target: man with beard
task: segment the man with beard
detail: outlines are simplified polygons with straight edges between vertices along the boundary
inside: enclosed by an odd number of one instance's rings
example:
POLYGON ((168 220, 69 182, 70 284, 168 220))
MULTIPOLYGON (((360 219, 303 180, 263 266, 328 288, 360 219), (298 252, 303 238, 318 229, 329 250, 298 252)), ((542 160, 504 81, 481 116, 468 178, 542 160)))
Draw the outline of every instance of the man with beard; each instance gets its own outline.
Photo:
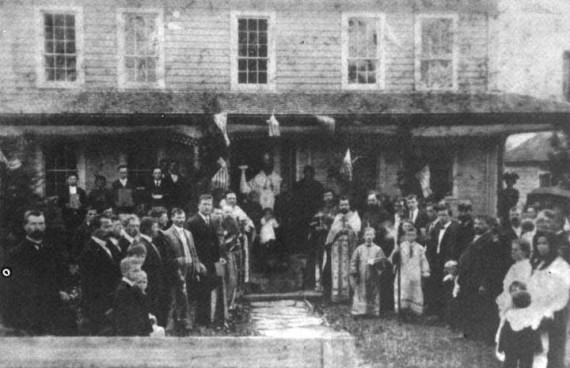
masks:
POLYGON ((351 211, 349 198, 342 196, 339 201, 339 211, 332 224, 326 239, 325 247, 326 251, 326 261, 323 270, 323 286, 325 290, 325 294, 334 302, 348 301, 350 292, 349 281, 349 277, 350 261, 352 253, 358 244, 358 235, 361 229, 361 219, 356 211, 351 211))
POLYGON ((457 296, 460 318, 460 327, 464 337, 491 342, 498 327, 498 313, 495 300, 502 290, 502 283, 504 276, 504 265, 506 261, 501 253, 501 246, 498 240, 491 230, 492 219, 488 216, 480 215, 474 218, 474 238, 460 258, 458 266, 458 278, 459 292, 457 296))
POLYGON ((474 235, 473 228, 474 223, 472 215, 472 207, 471 203, 467 202, 460 202, 458 206, 458 214, 457 218, 459 219, 457 241, 459 249, 458 251, 459 256, 467 246, 472 240, 474 235))
POLYGON ((213 200, 212 195, 200 195, 198 207, 198 213, 189 219, 188 224, 188 228, 194 239, 197 254, 199 259, 205 267, 206 272, 201 278, 198 284, 191 292, 196 302, 196 316, 195 320, 198 325, 208 326, 213 321, 213 314, 215 310, 215 302, 217 299, 217 288, 219 284, 218 276, 216 270, 216 263, 219 262, 225 265, 225 260, 220 259, 220 250, 218 234, 210 215, 213 207, 213 200))
POLYGON ((106 315, 113 305, 114 295, 117 285, 121 278, 120 268, 113 255, 112 249, 113 245, 109 241, 112 229, 112 223, 111 218, 102 215, 95 218, 93 222, 93 233, 80 257, 79 268, 82 282, 83 310, 88 323, 88 328, 91 335, 106 335, 111 333, 111 324, 106 315))
POLYGON ((69 300, 69 295, 63 291, 62 283, 65 276, 66 270, 60 254, 52 245, 44 241, 44 236, 46 228, 44 214, 39 211, 27 211, 24 215, 24 228, 26 235, 25 239, 8 253, 6 265, 13 272, 9 278, 3 277, 3 287, 4 291, 3 300, 5 310, 4 317, 6 325, 32 335, 57 334, 61 332, 62 311, 63 301, 69 300))
MULTIPOLYGON (((307 242, 308 235, 310 231, 310 223, 312 218, 319 208, 321 204, 321 200, 324 188, 322 184, 314 178, 315 174, 315 170, 312 166, 308 165, 303 168, 303 178, 294 184, 292 189, 294 201, 294 211, 295 215, 292 222, 293 242, 296 246, 297 250, 309 253, 309 258, 314 258, 315 250, 307 242)), ((314 259, 311 261, 314 265, 314 259)))
POLYGON ((239 168, 242 169, 240 184, 240 191, 245 194, 255 191, 259 196, 259 203, 262 208, 274 208, 275 198, 280 192, 282 179, 280 175, 274 172, 274 165, 273 160, 269 153, 264 153, 262 160, 262 166, 260 172, 252 179, 248 182, 246 182, 245 170, 247 169, 247 165, 239 168))
POLYGON ((121 250, 121 258, 125 258, 127 253, 127 249, 139 238, 140 228, 140 220, 138 216, 131 214, 125 218, 123 226, 124 230, 118 244, 121 250))
POLYGON ((384 226, 385 228, 385 222, 390 220, 390 215, 384 208, 380 202, 378 198, 378 193, 374 191, 369 191, 367 198, 367 203, 366 210, 363 214, 362 219, 363 228, 371 227, 375 229, 376 239, 374 239, 374 243, 380 245, 383 241, 383 239, 379 239, 379 236, 385 233, 384 226))

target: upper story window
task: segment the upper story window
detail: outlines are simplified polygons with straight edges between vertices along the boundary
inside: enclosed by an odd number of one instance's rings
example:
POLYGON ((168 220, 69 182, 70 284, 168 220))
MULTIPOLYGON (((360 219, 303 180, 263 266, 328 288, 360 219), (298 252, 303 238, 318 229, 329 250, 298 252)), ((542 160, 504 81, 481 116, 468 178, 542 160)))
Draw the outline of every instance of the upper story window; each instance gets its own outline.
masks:
POLYGON ((161 10, 123 10, 118 13, 119 33, 118 37, 119 43, 119 87, 152 88, 164 88, 165 84, 164 75, 164 54, 163 50, 164 40, 164 31, 161 10))
POLYGON ((457 25, 457 15, 419 15, 416 21, 416 59, 415 63, 416 75, 416 88, 420 90, 451 90, 457 88, 457 62, 458 56, 456 35, 457 25))
POLYGON ((232 45, 232 60, 231 64, 232 70, 232 88, 237 89, 271 89, 275 87, 274 79, 275 77, 275 48, 273 38, 273 27, 275 16, 271 13, 240 13, 236 12, 232 14, 232 35, 231 39, 232 45))
POLYGON ((342 66, 343 70, 342 79, 343 88, 350 89, 378 89, 384 87, 384 75, 383 71, 384 67, 382 44, 382 34, 383 16, 366 14, 343 14, 342 25, 342 66))
POLYGON ((38 77, 38 86, 43 87, 75 87, 83 83, 82 60, 82 19, 81 10, 71 8, 69 9, 44 9, 38 10, 37 15, 38 28, 40 32, 39 39, 39 51, 37 71, 38 77))
POLYGON ((563 56, 563 93, 564 97, 567 102, 570 102, 570 51, 564 51, 563 56))

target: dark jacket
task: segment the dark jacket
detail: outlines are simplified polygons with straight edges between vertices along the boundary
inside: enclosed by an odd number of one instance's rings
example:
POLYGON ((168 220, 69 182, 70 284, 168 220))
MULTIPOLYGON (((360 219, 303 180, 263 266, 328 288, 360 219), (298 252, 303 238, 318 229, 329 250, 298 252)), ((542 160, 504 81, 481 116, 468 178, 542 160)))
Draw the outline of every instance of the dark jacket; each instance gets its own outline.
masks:
POLYGON ((439 240, 439 234, 443 227, 441 223, 437 223, 433 231, 433 237, 428 245, 426 255, 430 264, 430 268, 435 271, 442 271, 445 263, 449 260, 457 260, 459 257, 457 237, 458 235, 458 224, 452 220, 445 232, 440 245, 439 246, 439 253, 437 252, 439 240))
POLYGON ((114 192, 106 188, 101 189, 103 190, 95 189, 90 192, 88 196, 88 203, 100 213, 107 208, 114 207, 115 203, 114 192))
POLYGON ((125 186, 122 185, 119 178, 112 183, 112 188, 114 199, 114 203, 117 208, 118 212, 131 212, 136 204, 135 202, 136 194, 136 184, 129 179, 128 178, 125 186), (131 191, 132 206, 120 206, 119 199, 119 189, 130 189, 131 191))
POLYGON ((487 232, 477 239, 472 241, 459 259, 458 274, 458 281, 460 288, 460 294, 471 294, 478 293, 482 285, 492 297, 500 294, 502 287, 502 282, 505 276, 504 272, 505 256, 501 251, 501 245, 499 241, 492 232, 487 232))
POLYGON ((169 188, 170 184, 162 178, 157 187, 156 181, 152 178, 153 179, 149 180, 145 186, 146 190, 146 197, 145 202, 151 207, 159 207, 157 206, 167 207, 170 205, 169 196, 169 188))
POLYGON ((213 222, 210 217, 210 222, 208 226, 200 214, 196 214, 189 219, 188 224, 188 230, 192 233, 199 259, 205 266, 209 275, 215 274, 215 263, 219 261, 220 256, 219 249, 219 239, 213 222))
POLYGON ((153 314, 157 314, 158 300, 160 293, 164 288, 164 281, 165 269, 162 257, 159 250, 153 242, 149 242, 141 236, 140 243, 144 245, 146 250, 146 256, 142 268, 147 273, 148 281, 148 287, 146 291, 148 297, 150 309, 153 314))
POLYGON ((55 321, 60 312, 61 305, 59 291, 63 289, 63 281, 65 276, 66 268, 59 253, 53 246, 43 243, 39 250, 35 248, 34 243, 26 239, 10 251, 7 257, 6 264, 12 271, 11 277, 2 279, 4 295, 2 297, 5 309, 4 321, 9 326, 25 330, 34 334, 55 333, 56 328, 55 321))
MULTIPOLYGON (((83 306, 88 318, 102 319, 106 311, 112 307, 113 301, 113 296, 121 276, 119 267, 114 258, 110 255, 98 244, 92 239, 90 239, 81 255, 79 264, 82 283, 83 297, 83 306)), ((107 248, 111 250, 112 244, 106 244, 107 248)))
POLYGON ((114 298, 113 311, 113 323, 116 336, 149 336, 152 331, 152 324, 149 318, 149 308, 146 295, 139 289, 122 280, 117 287, 114 298))
POLYGON ((191 199, 191 193, 192 193, 190 185, 186 178, 179 174, 178 177, 178 181, 174 182, 171 175, 167 174, 164 178, 165 189, 167 193, 168 201, 170 207, 186 208, 191 199))

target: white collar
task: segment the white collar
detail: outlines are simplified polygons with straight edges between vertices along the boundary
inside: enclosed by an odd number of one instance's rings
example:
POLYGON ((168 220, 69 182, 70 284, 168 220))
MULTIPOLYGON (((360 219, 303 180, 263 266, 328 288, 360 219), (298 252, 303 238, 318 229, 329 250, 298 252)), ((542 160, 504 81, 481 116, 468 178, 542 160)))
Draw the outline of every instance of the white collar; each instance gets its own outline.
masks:
POLYGON ((205 222, 206 222, 210 221, 208 219, 210 218, 209 214, 208 217, 207 217, 200 212, 197 213, 203 218, 205 222))
POLYGON ((134 282, 127 278, 128 277, 123 277, 122 280, 124 282, 131 286, 131 287, 134 286, 134 282))
POLYGON ((97 243, 99 245, 103 247, 105 247, 106 243, 105 241, 94 236, 92 236, 91 239, 97 243))
POLYGON ((152 238, 144 234, 140 233, 140 237, 144 239, 150 243, 152 243, 152 238))
POLYGON ((443 225, 443 230, 445 230, 450 226, 451 222, 450 220, 447 224, 443 225))
POLYGON ((184 233, 184 229, 185 231, 184 227, 179 227, 175 225, 172 226, 180 233, 184 233))
POLYGON ((135 240, 135 238, 130 236, 128 233, 124 232, 123 235, 123 236, 128 242, 132 244, 135 240))
POLYGON ((77 194, 77 186, 68 186, 69 190, 69 193, 72 194, 77 194))
POLYGON ((119 179, 120 183, 124 186, 125 186, 128 180, 128 178, 124 179, 119 179))

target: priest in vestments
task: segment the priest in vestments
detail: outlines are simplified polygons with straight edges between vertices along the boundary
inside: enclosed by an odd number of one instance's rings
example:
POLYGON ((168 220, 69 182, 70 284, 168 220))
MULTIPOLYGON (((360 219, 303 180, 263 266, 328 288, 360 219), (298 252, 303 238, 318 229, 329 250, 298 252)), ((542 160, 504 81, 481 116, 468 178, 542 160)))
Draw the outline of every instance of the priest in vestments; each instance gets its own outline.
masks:
POLYGON ((350 294, 349 278, 350 260, 352 253, 356 247, 358 242, 358 237, 361 227, 361 221, 357 211, 350 211, 350 203, 348 197, 341 197, 339 203, 339 213, 334 220, 326 240, 326 259, 323 271, 323 286, 325 291, 325 295, 330 295, 331 301, 336 302, 349 300, 350 294))

